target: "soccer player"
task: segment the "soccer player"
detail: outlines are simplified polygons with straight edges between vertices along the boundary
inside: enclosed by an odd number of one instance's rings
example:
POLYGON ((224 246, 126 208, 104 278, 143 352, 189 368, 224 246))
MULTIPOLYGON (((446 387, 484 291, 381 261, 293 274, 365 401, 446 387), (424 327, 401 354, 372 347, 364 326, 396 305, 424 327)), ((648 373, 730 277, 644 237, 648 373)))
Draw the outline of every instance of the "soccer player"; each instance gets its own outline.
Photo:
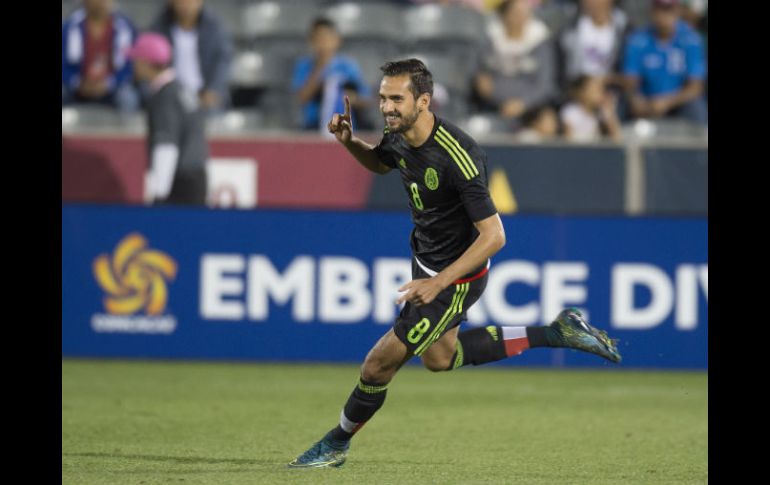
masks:
POLYGON ((549 326, 521 327, 492 325, 459 332, 459 325, 466 317, 466 311, 481 297, 487 282, 490 258, 505 245, 504 229, 487 187, 486 155, 472 138, 452 124, 429 111, 433 87, 432 75, 420 60, 408 59, 384 64, 381 69, 384 75, 380 85, 380 109, 386 121, 383 138, 375 147, 352 135, 349 101, 342 114, 334 114, 327 128, 364 167, 380 175, 398 169, 408 197, 415 228, 411 232, 412 280, 401 287, 398 303, 406 302, 394 325, 370 350, 361 368, 360 379, 343 408, 338 425, 288 466, 298 468, 341 466, 345 461, 351 438, 384 404, 388 385, 403 364, 416 355, 430 371, 448 371, 467 365, 480 365, 513 356, 534 347, 568 347, 596 354, 613 362, 621 361, 615 341, 608 338, 606 333, 590 326, 577 309, 563 310, 549 326))

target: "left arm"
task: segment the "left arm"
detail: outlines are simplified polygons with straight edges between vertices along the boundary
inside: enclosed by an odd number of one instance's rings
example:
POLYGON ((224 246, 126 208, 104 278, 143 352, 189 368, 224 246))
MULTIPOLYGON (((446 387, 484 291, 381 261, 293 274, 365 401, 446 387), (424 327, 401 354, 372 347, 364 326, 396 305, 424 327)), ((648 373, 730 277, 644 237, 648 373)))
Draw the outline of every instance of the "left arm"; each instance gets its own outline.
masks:
POLYGON ((701 96, 703 92, 703 81, 699 79, 690 79, 682 89, 672 94, 653 98, 650 102, 652 111, 655 115, 662 116, 670 110, 687 103, 701 96))
POLYGON ((413 280, 401 287, 399 291, 408 291, 397 300, 398 304, 408 301, 417 306, 430 303, 442 291, 462 276, 479 267, 489 258, 495 254, 504 246, 506 241, 504 229, 498 213, 473 223, 480 234, 459 258, 435 276, 431 278, 413 280))
POLYGON ((215 59, 215 63, 210 74, 210 78, 205 81, 203 100, 204 104, 208 107, 216 106, 226 100, 228 93, 232 59, 234 50, 231 39, 223 26, 215 24, 212 27, 212 44, 216 52, 215 59))
MULTIPOLYGON (((137 30, 130 20, 126 19, 122 19, 114 24, 117 29, 115 43, 117 49, 123 51, 133 45, 137 36, 137 30)), ((123 83, 131 83, 133 74, 133 66, 130 60, 124 58, 122 66, 113 73, 108 82, 109 90, 113 91, 120 87, 123 83)))
POLYGON ((621 141, 622 135, 621 125, 616 113, 617 99, 614 94, 609 93, 605 97, 600 109, 600 121, 606 131, 607 136, 614 141, 618 142, 621 141))

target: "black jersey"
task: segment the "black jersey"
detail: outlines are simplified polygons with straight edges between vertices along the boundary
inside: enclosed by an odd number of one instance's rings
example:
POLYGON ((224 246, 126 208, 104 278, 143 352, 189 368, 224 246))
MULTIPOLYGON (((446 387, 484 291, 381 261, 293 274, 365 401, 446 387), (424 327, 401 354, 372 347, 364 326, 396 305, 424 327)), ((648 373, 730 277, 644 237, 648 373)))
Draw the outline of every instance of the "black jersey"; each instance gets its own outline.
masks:
POLYGON ((375 150, 381 162, 390 167, 399 169, 404 187, 409 200, 414 227, 410 239, 413 254, 430 269, 440 271, 460 257, 479 235, 473 223, 494 215, 497 211, 489 195, 485 153, 471 137, 455 126, 434 115, 434 127, 427 141, 417 148, 410 146, 400 134, 385 133, 375 150))

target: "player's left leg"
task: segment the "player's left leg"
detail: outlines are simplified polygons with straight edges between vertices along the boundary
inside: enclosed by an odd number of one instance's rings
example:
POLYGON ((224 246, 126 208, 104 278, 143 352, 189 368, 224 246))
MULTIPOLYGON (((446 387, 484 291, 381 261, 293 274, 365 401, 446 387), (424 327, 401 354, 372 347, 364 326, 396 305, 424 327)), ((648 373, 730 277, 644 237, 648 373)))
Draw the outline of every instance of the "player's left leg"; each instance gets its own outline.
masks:
POLYGON ((459 285, 460 297, 453 300, 452 312, 448 312, 443 318, 445 331, 432 343, 423 344, 423 349, 418 348, 414 355, 420 356, 425 367, 432 371, 452 370, 465 365, 481 365, 518 355, 527 349, 541 347, 560 347, 571 348, 595 354, 613 362, 620 362, 621 358, 616 346, 616 341, 609 338, 606 333, 591 326, 585 319, 580 311, 574 308, 563 310, 549 326, 507 326, 491 325, 459 332, 459 324, 467 318, 467 312, 480 298, 486 287, 488 273, 459 285))
POLYGON ((459 332, 459 326, 446 333, 424 352, 421 358, 426 368, 433 371, 452 370, 465 365, 480 365, 518 355, 528 349, 537 347, 570 348, 595 354, 613 362, 620 362, 621 358, 616 346, 616 341, 610 339, 604 331, 595 328, 586 322, 582 315, 577 309, 571 308, 562 311, 549 326, 505 326, 491 325, 459 332))

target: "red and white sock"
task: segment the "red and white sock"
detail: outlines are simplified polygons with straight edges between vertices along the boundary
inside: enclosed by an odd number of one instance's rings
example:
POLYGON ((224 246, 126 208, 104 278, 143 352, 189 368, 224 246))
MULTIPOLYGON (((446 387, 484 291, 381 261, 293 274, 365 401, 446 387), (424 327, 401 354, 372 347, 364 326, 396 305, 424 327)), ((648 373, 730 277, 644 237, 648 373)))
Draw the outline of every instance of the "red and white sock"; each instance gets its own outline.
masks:
POLYGON ((509 357, 518 355, 530 348, 530 344, 527 333, 527 327, 509 326, 501 326, 506 355, 509 357))

